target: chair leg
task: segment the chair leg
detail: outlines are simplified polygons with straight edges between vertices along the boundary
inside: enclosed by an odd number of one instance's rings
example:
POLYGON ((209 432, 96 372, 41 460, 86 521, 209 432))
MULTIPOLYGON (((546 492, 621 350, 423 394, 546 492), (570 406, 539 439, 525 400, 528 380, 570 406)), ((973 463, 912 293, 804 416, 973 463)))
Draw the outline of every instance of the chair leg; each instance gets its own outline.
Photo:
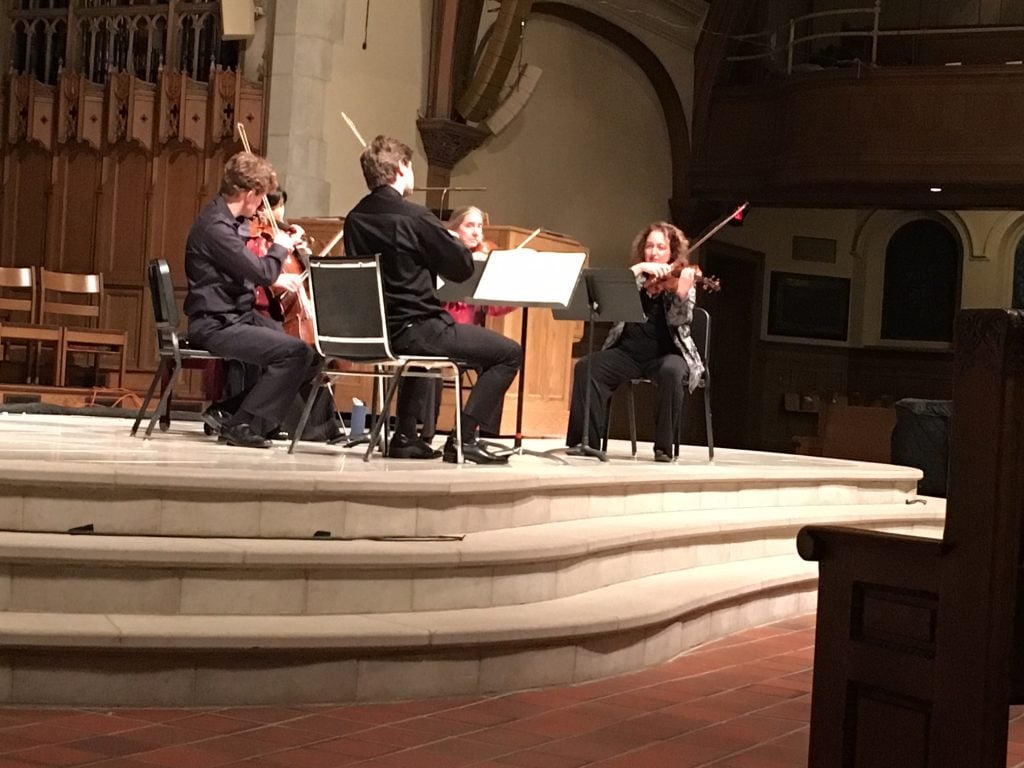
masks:
POLYGON ((309 395, 304 406, 300 420, 294 432, 287 453, 292 454, 297 443, 303 433, 312 409, 314 401, 325 384, 324 373, 327 367, 328 361, 325 359, 320 372, 320 381, 316 386, 311 386, 309 395))
POLYGON ((462 408, 462 395, 461 372, 458 366, 454 365, 455 374, 454 378, 455 394, 455 412, 454 416, 456 436, 455 441, 457 464, 464 464, 463 450, 461 412, 462 408))
POLYGON ((154 428, 158 420, 162 421, 164 417, 165 409, 169 412, 171 396, 174 388, 180 376, 181 371, 181 367, 175 363, 170 363, 173 367, 170 372, 170 378, 165 387, 159 403, 151 418, 145 434, 146 439, 151 437, 154 428))
POLYGON ((169 431, 171 420, 171 414, 173 395, 173 387, 168 380, 165 384, 167 394, 163 408, 159 411, 159 422, 160 430, 164 432, 169 431))
POLYGON ((381 412, 375 421, 369 439, 369 443, 363 460, 369 463, 371 455, 381 438, 382 429, 385 427, 385 422, 389 418, 391 403, 397 390, 403 368, 396 372, 389 382, 387 388, 381 408, 381 412))
POLYGON ((628 385, 628 412, 630 427, 630 433, 632 456, 635 458, 637 454, 637 438, 635 412, 635 408, 634 387, 631 381, 628 385))
POLYGON ((162 357, 142 403, 136 417, 130 433, 130 437, 135 437, 136 434, 146 410, 151 401, 156 389, 157 384, 162 377, 166 366, 167 360, 162 357))
POLYGON ((708 452, 709 462, 712 462, 714 458, 714 445, 710 396, 710 383, 706 379, 703 394, 706 424, 708 452))
POLYGON ((610 432, 610 428, 613 400, 611 396, 608 400, 605 417, 605 428, 601 446, 602 451, 607 452, 608 448, 610 432))

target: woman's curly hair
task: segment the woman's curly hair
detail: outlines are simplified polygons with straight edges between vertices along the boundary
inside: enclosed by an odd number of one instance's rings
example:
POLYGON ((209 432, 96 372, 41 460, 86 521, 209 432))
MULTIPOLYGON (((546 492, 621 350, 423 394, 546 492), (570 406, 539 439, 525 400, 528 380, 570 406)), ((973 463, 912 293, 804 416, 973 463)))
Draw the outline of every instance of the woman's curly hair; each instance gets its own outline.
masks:
POLYGON ((643 261, 646 241, 651 232, 660 231, 664 234, 669 244, 672 262, 682 259, 684 264, 688 264, 689 243, 681 229, 670 223, 662 221, 650 223, 632 242, 631 251, 632 263, 638 263, 643 261))

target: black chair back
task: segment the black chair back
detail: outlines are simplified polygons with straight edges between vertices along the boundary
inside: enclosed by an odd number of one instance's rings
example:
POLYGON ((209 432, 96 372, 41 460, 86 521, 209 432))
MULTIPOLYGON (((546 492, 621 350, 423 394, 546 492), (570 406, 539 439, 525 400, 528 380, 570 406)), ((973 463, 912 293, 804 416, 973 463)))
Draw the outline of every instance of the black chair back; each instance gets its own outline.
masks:
POLYGON ((162 259, 150 260, 147 271, 147 275, 153 309, 159 352, 166 353, 172 351, 177 345, 177 328, 180 321, 180 314, 175 301, 173 283, 167 262, 162 259))
POLYGON ((336 357, 353 361, 365 361, 393 359, 388 337, 379 256, 365 258, 314 258, 310 260, 309 277, 318 352, 325 357, 336 357))

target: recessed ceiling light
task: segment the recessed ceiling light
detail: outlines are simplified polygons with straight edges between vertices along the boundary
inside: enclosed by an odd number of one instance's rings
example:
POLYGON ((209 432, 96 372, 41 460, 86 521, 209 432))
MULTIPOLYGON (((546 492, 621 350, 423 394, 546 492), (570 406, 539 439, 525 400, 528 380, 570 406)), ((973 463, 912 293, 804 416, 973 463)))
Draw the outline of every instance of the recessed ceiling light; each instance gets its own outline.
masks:
POLYGON ((942 191, 942 188, 937 186, 932 186, 934 187, 930 187, 930 192, 934 193, 938 193, 942 191))

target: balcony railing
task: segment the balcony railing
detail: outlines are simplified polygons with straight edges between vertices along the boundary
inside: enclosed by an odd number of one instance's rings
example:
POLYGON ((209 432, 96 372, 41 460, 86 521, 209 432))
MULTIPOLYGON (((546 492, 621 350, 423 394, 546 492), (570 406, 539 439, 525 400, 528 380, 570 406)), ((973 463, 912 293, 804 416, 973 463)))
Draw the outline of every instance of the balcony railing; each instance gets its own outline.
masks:
MULTIPOLYGON (((841 51, 858 37, 868 43, 841 64, 857 63, 870 66, 928 63, 960 64, 961 61, 947 59, 940 62, 915 62, 910 55, 896 55, 885 61, 880 61, 880 44, 889 39, 915 39, 931 37, 983 36, 990 39, 1024 33, 1024 25, 999 25, 886 29, 881 27, 882 1, 877 0, 872 7, 841 9, 813 13, 789 19, 787 35, 781 30, 771 30, 734 37, 736 48, 755 49, 750 53, 738 53, 727 57, 728 62, 762 61, 775 63, 775 69, 791 74, 805 64, 814 62, 814 48, 822 40, 835 40, 838 44, 837 49, 841 51), (853 28, 819 31, 820 19, 854 19, 853 28), (870 17, 865 25, 857 22, 865 16, 870 17)), ((1024 45, 1006 48, 1012 58, 1003 58, 1006 64, 1020 64, 1024 58, 1024 45)))

